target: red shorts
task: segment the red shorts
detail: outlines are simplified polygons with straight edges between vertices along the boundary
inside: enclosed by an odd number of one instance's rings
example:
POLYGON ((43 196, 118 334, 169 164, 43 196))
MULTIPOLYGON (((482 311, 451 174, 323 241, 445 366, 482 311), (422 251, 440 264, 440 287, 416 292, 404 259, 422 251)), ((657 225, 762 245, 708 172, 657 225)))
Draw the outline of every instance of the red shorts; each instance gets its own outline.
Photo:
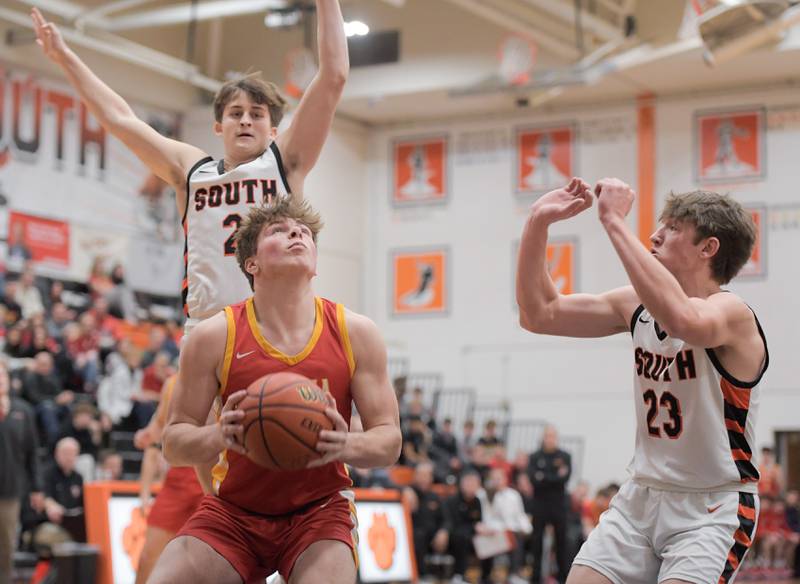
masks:
POLYGON ((197 478, 193 467, 171 467, 168 472, 163 484, 147 517, 148 526, 159 528, 174 534, 178 532, 188 520, 198 507, 204 495, 197 478))
POLYGON ((280 516, 267 516, 254 514, 215 496, 206 496, 197 511, 177 535, 196 537, 210 546, 226 559, 246 582, 258 581, 263 582, 265 578, 277 570, 284 580, 288 581, 297 558, 312 544, 321 540, 338 540, 349 546, 356 560, 357 524, 355 510, 348 499, 337 493, 328 498, 309 505, 294 513, 280 516))

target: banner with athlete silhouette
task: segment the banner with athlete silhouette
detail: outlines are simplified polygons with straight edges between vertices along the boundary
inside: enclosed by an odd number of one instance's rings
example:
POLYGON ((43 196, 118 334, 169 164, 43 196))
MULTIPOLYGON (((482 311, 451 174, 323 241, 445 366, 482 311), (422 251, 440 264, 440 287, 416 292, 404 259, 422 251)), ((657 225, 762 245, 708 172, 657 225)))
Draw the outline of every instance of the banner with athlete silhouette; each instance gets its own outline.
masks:
POLYGON ((390 288, 392 296, 392 312, 393 316, 432 314, 446 314, 449 308, 448 303, 448 250, 443 248, 411 249, 395 250, 390 253, 390 288))
MULTIPOLYGON (((549 238, 546 254, 548 268, 551 278, 560 294, 572 294, 578 290, 578 267, 577 263, 578 239, 568 237, 562 238, 549 238)), ((511 286, 513 307, 517 309, 516 290, 516 275, 520 241, 515 239, 512 246, 512 284, 511 286)))
POLYGON ((576 132, 574 123, 565 123, 557 125, 519 128, 516 132, 514 176, 515 192, 519 195, 537 195, 567 184, 575 173, 575 154, 574 145, 576 132))
POLYGON ((766 207, 762 206, 758 207, 746 207, 744 209, 750 213, 756 226, 756 240, 750 257, 748 261, 738 274, 736 278, 745 279, 759 279, 767 276, 766 257, 767 250, 766 245, 766 224, 767 214, 766 207))
POLYGON ((695 113, 694 127, 695 141, 695 178, 697 183, 702 184, 749 182, 765 178, 765 112, 762 107, 722 111, 701 111, 695 113))
POLYGON ((446 136, 435 136, 395 141, 392 146, 392 183, 390 191, 392 195, 392 203, 396 206, 410 206, 422 204, 432 204, 446 202, 449 187, 448 170, 448 141, 446 136))

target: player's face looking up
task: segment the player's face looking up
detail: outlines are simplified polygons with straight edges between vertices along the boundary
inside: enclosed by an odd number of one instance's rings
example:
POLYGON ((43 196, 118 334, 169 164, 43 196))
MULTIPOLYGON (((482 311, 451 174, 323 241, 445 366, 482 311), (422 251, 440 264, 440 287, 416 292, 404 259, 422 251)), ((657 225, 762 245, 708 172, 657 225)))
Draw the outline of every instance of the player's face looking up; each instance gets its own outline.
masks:
POLYGON ((704 252, 708 246, 709 240, 714 238, 704 238, 697 241, 697 232, 692 224, 684 221, 679 221, 672 219, 665 219, 650 237, 652 245, 651 252, 673 275, 695 272, 699 267, 709 259, 704 252))
POLYGON ((255 257, 249 261, 256 263, 257 269, 266 273, 273 272, 284 272, 288 269, 306 271, 312 276, 316 274, 317 249, 310 228, 300 221, 290 218, 282 218, 265 226, 260 235, 255 257))
POLYGON ((238 159, 254 158, 266 149, 268 145, 276 136, 277 129, 273 127, 268 109, 266 104, 254 103, 246 92, 240 90, 237 95, 226 105, 220 122, 215 122, 214 127, 215 133, 222 137, 226 154, 238 159))

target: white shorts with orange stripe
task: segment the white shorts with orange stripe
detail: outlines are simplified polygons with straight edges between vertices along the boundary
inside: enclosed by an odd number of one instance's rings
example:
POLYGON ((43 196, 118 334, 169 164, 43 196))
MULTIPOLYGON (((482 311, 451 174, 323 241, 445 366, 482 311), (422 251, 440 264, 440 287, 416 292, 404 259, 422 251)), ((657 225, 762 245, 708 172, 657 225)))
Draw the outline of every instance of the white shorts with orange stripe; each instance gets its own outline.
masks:
POLYGON ((744 492, 676 492, 660 490, 629 481, 624 484, 575 558, 574 563, 592 568, 617 584, 651 584, 677 579, 698 584, 722 583, 727 584, 733 581, 754 537, 759 503, 757 495, 744 492))

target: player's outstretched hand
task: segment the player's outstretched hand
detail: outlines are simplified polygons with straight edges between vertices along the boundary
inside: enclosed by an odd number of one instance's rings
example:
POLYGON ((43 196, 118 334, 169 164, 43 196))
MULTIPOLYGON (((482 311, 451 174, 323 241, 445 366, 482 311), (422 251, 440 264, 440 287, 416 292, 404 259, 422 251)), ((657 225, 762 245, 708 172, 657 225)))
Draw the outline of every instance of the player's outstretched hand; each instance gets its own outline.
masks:
POLYGON ((576 215, 591 207, 593 200, 590 186, 580 178, 575 177, 565 186, 549 192, 538 199, 531 207, 531 216, 543 220, 548 224, 567 219, 576 215))
POLYGON ((32 8, 31 14, 37 39, 36 42, 40 46, 47 57, 57 63, 61 62, 67 50, 67 47, 56 25, 51 22, 46 21, 38 8, 32 8))
POLYGON ((598 198, 598 215, 602 223, 615 219, 624 219, 631 210, 635 196, 633 189, 627 184, 619 179, 615 178, 604 178, 597 183, 594 189, 594 193, 598 198))
POLYGON ((244 436, 244 428, 241 422, 245 416, 245 412, 237 409, 238 404, 247 396, 247 390, 239 390, 228 397, 217 422, 221 439, 224 444, 223 448, 235 451, 246 456, 247 451, 243 444, 244 436))
POLYGON ((325 413, 330 418, 334 425, 334 430, 320 430, 317 445, 317 451, 321 453, 322 457, 312 461, 308 464, 307 468, 312 468, 319 467, 334 461, 342 459, 347 443, 349 431, 348 426, 344 419, 334 406, 326 408, 325 413))

